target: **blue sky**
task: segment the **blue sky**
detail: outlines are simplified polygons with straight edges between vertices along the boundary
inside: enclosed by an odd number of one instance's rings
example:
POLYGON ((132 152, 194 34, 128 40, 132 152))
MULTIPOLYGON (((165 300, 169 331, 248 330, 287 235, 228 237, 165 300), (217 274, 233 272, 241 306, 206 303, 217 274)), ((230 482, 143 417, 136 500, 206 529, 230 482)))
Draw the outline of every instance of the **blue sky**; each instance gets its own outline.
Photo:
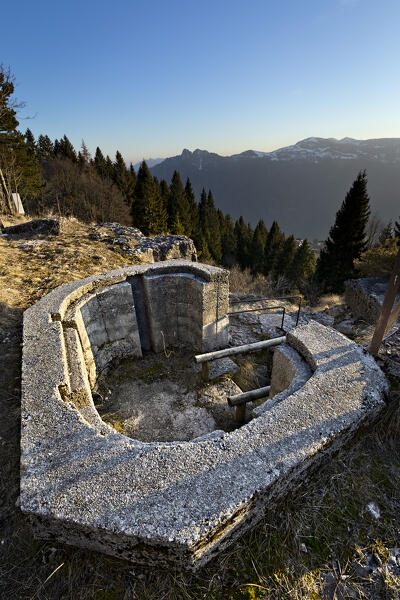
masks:
POLYGON ((192 150, 198 147, 223 154, 230 154, 248 149, 269 151, 310 136, 367 138, 374 137, 400 137, 400 0, 169 0, 137 1, 71 0, 67 2, 40 0, 23 0, 16 3, 6 2, 1 11, 3 24, 0 40, 0 62, 11 67, 18 83, 16 96, 27 103, 22 115, 35 118, 21 121, 21 129, 31 128, 35 136, 45 132, 53 139, 66 134, 78 148, 83 137, 92 153, 97 145, 112 157, 118 148, 126 160, 135 162, 144 157, 160 157, 178 154, 186 147, 192 150))

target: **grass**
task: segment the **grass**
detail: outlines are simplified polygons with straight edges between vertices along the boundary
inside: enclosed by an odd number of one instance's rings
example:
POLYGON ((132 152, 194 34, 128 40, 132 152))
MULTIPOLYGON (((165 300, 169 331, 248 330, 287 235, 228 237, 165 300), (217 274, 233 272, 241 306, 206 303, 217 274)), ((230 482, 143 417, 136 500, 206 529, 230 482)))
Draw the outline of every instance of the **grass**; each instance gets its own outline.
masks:
POLYGON ((332 460, 323 466, 295 492, 270 508, 261 523, 196 574, 182 573, 174 569, 144 568, 89 551, 34 539, 26 519, 18 509, 19 479, 19 441, 22 310, 60 283, 111 269, 128 262, 100 243, 87 240, 87 227, 72 222, 63 234, 32 250, 19 249, 16 243, 0 238, 0 458, 2 466, 0 488, 0 598, 14 600, 236 600, 325 599, 333 597, 329 590, 341 591, 343 597, 395 600, 400 598, 400 581, 395 572, 387 568, 388 549, 400 545, 399 521, 400 499, 400 416, 397 394, 378 422, 367 431, 363 431, 332 460), (363 577, 356 574, 356 563, 362 563, 373 555, 381 565, 374 575, 363 577), (371 500, 379 506, 382 515, 377 521, 365 508, 371 500))

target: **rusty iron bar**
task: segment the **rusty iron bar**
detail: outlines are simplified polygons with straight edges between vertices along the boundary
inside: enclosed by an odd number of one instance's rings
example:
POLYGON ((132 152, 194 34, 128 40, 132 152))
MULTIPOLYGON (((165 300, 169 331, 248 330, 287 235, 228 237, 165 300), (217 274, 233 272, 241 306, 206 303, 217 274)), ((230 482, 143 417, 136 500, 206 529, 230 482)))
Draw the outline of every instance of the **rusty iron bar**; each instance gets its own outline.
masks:
MULTIPOLYGON (((302 295, 294 295, 292 296, 286 296, 274 298, 265 297, 261 297, 257 299, 243 300, 234 300, 229 303, 232 304, 239 304, 248 303, 248 304, 265 301, 284 300, 294 299, 298 299, 298 308, 296 320, 296 327, 298 324, 301 312, 302 302, 302 295)), ((239 314, 242 312, 254 312, 258 310, 262 310, 266 309, 272 310, 278 308, 283 308, 285 311, 285 307, 278 306, 276 307, 262 307, 229 313, 227 314, 239 314)), ((281 328, 283 329, 284 314, 281 328)))
POLYGON ((228 313, 229 317, 231 315, 241 314, 249 312, 256 312, 260 310, 269 310, 269 311, 282 309, 282 316, 281 327, 280 327, 283 331, 284 322, 286 311, 286 307, 282 306, 276 306, 272 307, 260 307, 252 309, 247 309, 238 311, 230 312, 228 313))

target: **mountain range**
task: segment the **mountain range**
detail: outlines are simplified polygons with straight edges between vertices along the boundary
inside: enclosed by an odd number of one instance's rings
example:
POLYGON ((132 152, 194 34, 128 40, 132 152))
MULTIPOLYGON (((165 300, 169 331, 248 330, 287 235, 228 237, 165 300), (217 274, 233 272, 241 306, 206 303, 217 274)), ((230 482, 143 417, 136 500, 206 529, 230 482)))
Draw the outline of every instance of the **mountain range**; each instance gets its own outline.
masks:
POLYGON ((400 214, 400 138, 389 138, 362 140, 309 137, 290 146, 270 152, 250 150, 230 156, 224 156, 198 149, 192 152, 185 148, 180 155, 164 159, 154 159, 157 163, 148 162, 152 174, 169 182, 175 169, 180 173, 183 184, 188 176, 198 199, 203 187, 212 190, 217 208, 230 213, 235 220, 241 215, 254 226, 261 217, 268 228, 275 219, 285 233, 312 239, 325 239, 348 190, 360 170, 366 170, 372 212, 376 211, 384 222, 398 218, 400 214))

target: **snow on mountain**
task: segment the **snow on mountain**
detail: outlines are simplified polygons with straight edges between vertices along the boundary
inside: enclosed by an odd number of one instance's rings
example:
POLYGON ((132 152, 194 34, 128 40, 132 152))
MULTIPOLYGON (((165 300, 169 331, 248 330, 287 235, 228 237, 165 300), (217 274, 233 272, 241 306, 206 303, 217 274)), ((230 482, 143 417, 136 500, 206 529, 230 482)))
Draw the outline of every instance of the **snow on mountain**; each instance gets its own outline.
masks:
POLYGON ((149 169, 159 164, 166 159, 164 158, 147 158, 149 159, 143 159, 133 165, 136 172, 137 172, 142 162, 142 160, 146 160, 145 161, 149 169))

